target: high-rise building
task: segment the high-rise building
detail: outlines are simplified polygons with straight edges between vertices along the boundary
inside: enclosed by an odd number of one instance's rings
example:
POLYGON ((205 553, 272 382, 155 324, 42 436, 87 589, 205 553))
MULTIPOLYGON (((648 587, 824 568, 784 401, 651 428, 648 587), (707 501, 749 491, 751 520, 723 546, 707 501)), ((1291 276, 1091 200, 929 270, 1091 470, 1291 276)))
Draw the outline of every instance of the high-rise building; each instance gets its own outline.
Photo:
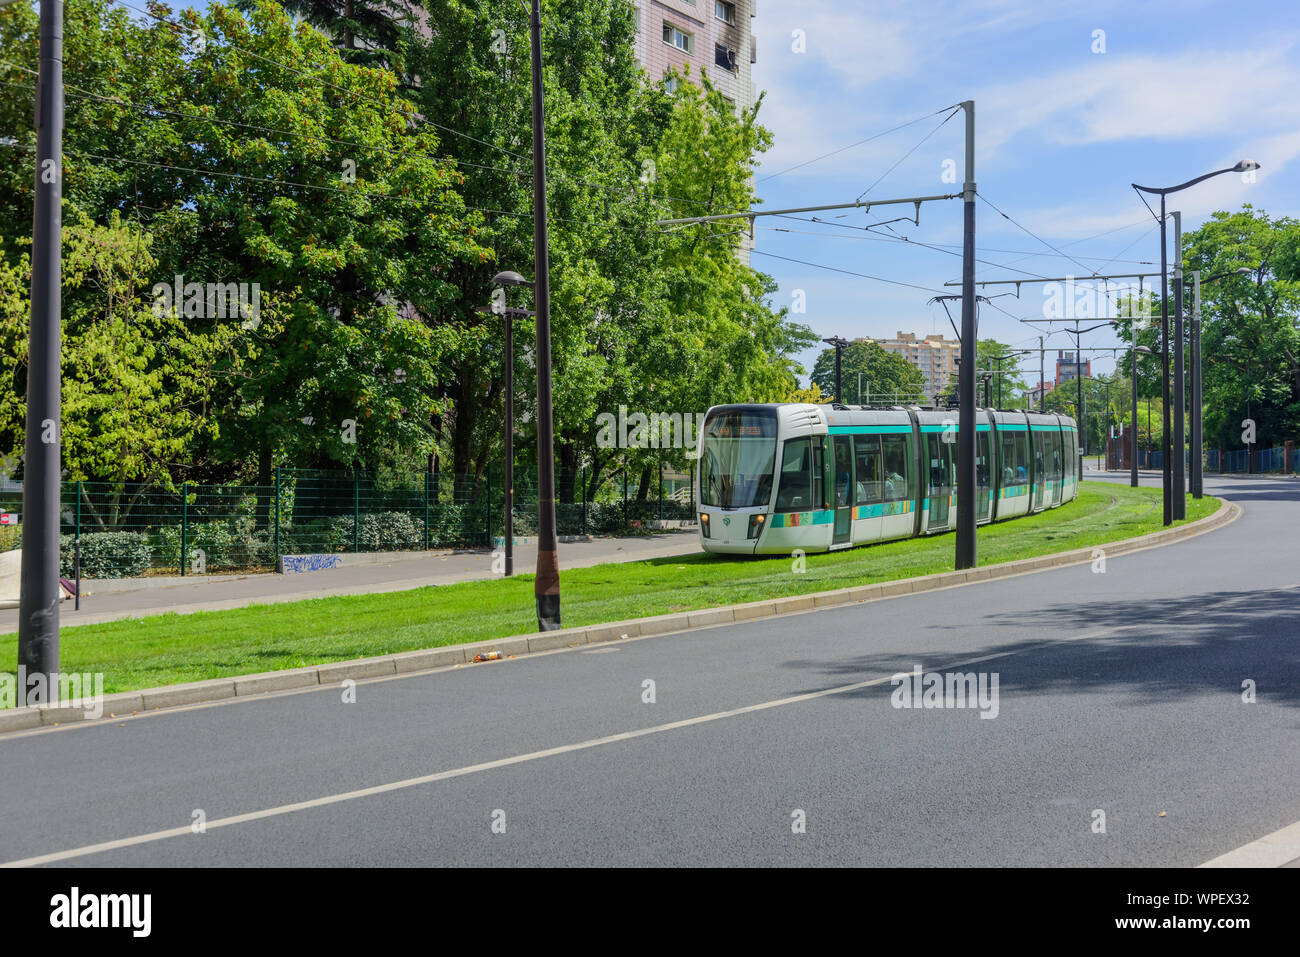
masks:
POLYGON ((960 341, 946 339, 942 334, 919 337, 915 334, 898 331, 896 338, 873 340, 885 350, 903 358, 919 370, 926 377, 925 398, 932 398, 946 391, 950 378, 957 373, 957 360, 960 356, 960 341))
POLYGON ((752 65, 756 60, 755 42, 749 21, 755 14, 756 0, 630 0, 636 10, 638 27, 635 55, 652 80, 659 80, 675 70, 680 74, 698 78, 702 69, 707 71, 710 80, 735 106, 747 108, 753 105, 752 65))
POLYGON ((1091 377, 1090 361, 1081 360, 1074 351, 1058 351, 1056 366, 1056 372, 1055 385, 1058 386, 1065 382, 1071 382, 1081 376, 1085 379, 1091 377))

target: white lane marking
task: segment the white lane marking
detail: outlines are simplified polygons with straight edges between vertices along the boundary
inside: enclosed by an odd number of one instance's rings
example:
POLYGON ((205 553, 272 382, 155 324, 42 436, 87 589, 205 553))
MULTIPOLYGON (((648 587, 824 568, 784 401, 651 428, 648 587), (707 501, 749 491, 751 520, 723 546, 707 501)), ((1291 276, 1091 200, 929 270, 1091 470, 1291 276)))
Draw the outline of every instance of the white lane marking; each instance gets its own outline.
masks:
POLYGON ((1244 867, 1277 868, 1300 858, 1300 821, 1199 865, 1203 868, 1237 868, 1244 867))
MULTIPOLYGON (((266 809, 207 821, 206 830, 272 818, 295 812, 383 794, 468 775, 631 740, 642 737, 850 692, 882 684, 891 680, 892 674, 849 684, 713 713, 510 757, 266 809)), ((192 834, 190 824, 177 827, 4 863, 0 867, 9 868, 36 866, 192 834)), ((975 658, 939 669, 944 671, 1018 654, 1031 649, 1025 648, 975 658)), ((1053 642, 1040 642, 1041 647, 1053 642)))

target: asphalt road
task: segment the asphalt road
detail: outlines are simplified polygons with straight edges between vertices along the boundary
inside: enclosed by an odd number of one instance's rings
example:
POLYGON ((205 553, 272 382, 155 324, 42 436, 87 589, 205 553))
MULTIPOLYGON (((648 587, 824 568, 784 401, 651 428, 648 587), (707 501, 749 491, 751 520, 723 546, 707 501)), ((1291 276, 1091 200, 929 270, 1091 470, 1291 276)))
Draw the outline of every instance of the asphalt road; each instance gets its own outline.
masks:
POLYGON ((1300 642, 1295 621, 1300 598, 1300 482, 1208 480, 1207 490, 1241 503, 1245 514, 1232 525, 1192 540, 1110 559, 1101 575, 1088 564, 871 603, 356 685, 355 704, 334 687, 0 738, 0 862, 63 852, 63 865, 839 865, 1195 865, 1300 820, 1300 642), (998 716, 982 719, 978 709, 903 709, 892 706, 890 674, 922 669, 998 674, 998 716), (1245 680, 1255 682, 1257 702, 1241 700, 1245 680), (644 702, 646 679, 654 681, 655 703, 644 702), (1105 833, 1095 833, 1096 811, 1105 811, 1105 833), (797 811, 806 819, 806 833, 793 833, 797 811), (207 830, 193 833, 198 810, 207 830))

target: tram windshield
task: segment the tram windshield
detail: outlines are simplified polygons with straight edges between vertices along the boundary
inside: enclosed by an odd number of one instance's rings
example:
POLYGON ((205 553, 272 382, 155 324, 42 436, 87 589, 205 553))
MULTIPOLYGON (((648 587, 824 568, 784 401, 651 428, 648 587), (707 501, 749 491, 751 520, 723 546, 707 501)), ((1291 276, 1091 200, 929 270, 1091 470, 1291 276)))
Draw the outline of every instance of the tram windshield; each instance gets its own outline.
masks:
POLYGON ((747 508, 768 505, 771 496, 775 466, 777 420, 775 410, 747 408, 743 409, 719 409, 706 421, 703 432, 700 472, 700 500, 703 505, 725 508, 747 508))

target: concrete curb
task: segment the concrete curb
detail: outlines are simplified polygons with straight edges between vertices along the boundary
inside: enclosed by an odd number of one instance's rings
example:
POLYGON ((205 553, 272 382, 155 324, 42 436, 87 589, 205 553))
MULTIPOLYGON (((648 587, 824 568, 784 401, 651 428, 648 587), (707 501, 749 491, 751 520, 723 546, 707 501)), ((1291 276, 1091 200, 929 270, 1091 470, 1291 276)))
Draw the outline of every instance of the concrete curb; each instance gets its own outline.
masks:
MULTIPOLYGON (((1215 513, 1188 525, 1117 542, 977 568, 747 603, 503 638, 304 667, 104 695, 100 720, 164 708, 308 687, 336 685, 341 681, 395 676, 473 663, 475 656, 492 651, 508 657, 767 618, 837 606, 862 603, 1093 561, 1098 548, 1109 558, 1194 537, 1227 525, 1242 514, 1240 506, 1224 500, 1215 513)), ((78 701, 51 705, 0 710, 0 733, 95 720, 78 701)))

